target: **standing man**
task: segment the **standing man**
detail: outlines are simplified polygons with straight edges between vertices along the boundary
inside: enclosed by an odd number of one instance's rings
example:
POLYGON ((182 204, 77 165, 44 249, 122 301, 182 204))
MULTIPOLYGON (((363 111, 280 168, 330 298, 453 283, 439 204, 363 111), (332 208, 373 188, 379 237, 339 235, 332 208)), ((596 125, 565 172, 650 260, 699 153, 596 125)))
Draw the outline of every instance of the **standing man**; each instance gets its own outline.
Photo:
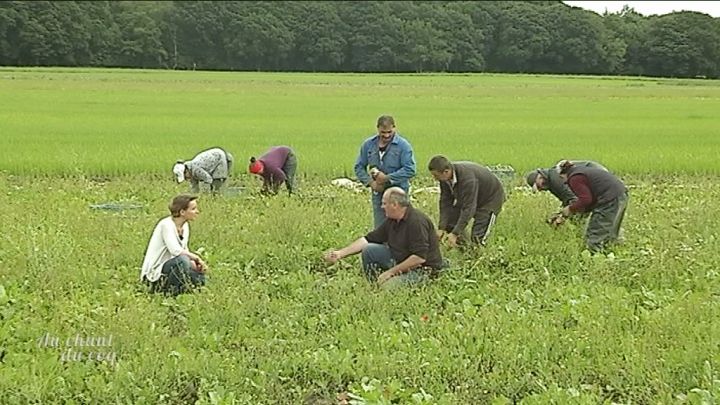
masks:
POLYGON ((440 217, 438 231, 439 239, 447 236, 446 242, 449 247, 455 247, 459 243, 467 243, 467 236, 465 230, 470 220, 473 219, 470 242, 481 245, 485 245, 487 239, 505 200, 505 193, 501 182, 488 168, 473 162, 458 161, 452 162, 442 155, 436 155, 429 161, 428 168, 432 175, 440 184, 441 193, 439 203, 440 217))
MULTIPOLYGON (((560 176, 554 167, 545 169, 540 168, 530 171, 526 176, 527 185, 532 188, 534 192, 539 191, 550 191, 561 203, 563 208, 573 203, 577 198, 576 196, 560 176)), ((604 166, 596 162, 592 161, 576 160, 578 161, 570 161, 577 167, 593 167, 608 171, 604 166)))
POLYGON ((364 141, 362 145, 354 167, 355 174, 360 182, 372 190, 372 197, 374 228, 380 226, 385 220, 385 216, 381 207, 383 192, 390 187, 397 186, 407 193, 409 192, 409 181, 416 175, 416 165, 412 147, 409 142, 396 132, 394 117, 384 114, 377 119, 377 133, 364 141))
POLYGON ((278 194, 279 186, 285 183, 288 193, 291 194, 296 190, 295 185, 295 176, 298 164, 296 156, 293 150, 287 146, 273 146, 266 153, 259 158, 251 157, 249 167, 249 172, 258 175, 263 178, 263 184, 262 193, 278 194))
POLYGON ((212 193, 217 193, 228 177, 231 172, 234 159, 232 155, 221 148, 212 148, 201 152, 189 161, 178 160, 174 166, 173 171, 178 183, 186 180, 190 181, 192 193, 199 193, 202 184, 204 189, 209 188, 212 193))
POLYGON ((345 257, 362 252, 362 263, 365 275, 370 282, 376 282, 384 288, 394 284, 414 284, 422 281, 435 274, 446 266, 441 254, 434 226, 429 217, 411 206, 407 193, 399 187, 393 186, 384 191, 382 198, 382 207, 387 218, 381 225, 344 248, 326 253, 324 257, 327 262, 334 263, 345 257))

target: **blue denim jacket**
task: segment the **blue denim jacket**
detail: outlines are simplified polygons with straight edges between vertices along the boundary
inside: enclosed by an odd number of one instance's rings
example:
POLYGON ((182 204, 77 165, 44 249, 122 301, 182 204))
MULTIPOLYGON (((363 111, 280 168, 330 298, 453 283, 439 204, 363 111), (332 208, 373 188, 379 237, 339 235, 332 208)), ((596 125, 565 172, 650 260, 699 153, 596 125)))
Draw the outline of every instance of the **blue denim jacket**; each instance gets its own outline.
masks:
POLYGON ((416 175, 416 165, 412 148, 409 142, 402 137, 396 132, 391 142, 388 146, 382 160, 380 158, 378 144, 380 137, 376 134, 365 140, 360 148, 360 152, 355 164, 354 169, 356 175, 359 181, 368 186, 372 179, 368 172, 369 167, 376 167, 381 171, 389 175, 389 186, 398 186, 407 192, 409 188, 409 180, 416 175))

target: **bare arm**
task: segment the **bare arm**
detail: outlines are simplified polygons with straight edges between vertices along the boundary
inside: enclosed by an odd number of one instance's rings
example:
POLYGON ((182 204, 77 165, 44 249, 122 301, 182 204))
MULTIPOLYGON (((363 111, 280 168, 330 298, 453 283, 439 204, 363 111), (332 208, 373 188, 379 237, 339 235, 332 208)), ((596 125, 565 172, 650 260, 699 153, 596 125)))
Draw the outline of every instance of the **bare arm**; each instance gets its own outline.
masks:
POLYGON ((402 274, 414 269, 419 266, 420 266, 426 262, 426 259, 423 258, 414 254, 411 254, 402 262, 396 265, 384 272, 378 276, 378 283, 381 284, 394 277, 402 274))
POLYGON ((333 250, 325 254, 325 260, 329 262, 334 263, 348 256, 356 254, 362 251, 363 248, 368 245, 368 241, 365 237, 361 237, 353 242, 349 245, 345 247, 338 250, 333 250))
POLYGON ((402 262, 392 267, 388 271, 393 273, 394 276, 402 274, 407 272, 425 263, 426 259, 416 255, 412 254, 402 262))

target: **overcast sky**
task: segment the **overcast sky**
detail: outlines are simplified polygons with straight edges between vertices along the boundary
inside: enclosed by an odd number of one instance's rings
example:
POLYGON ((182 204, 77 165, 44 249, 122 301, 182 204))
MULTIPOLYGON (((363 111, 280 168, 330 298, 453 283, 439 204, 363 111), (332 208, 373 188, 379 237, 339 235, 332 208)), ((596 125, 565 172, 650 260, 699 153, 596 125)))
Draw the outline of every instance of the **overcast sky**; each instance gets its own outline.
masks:
POLYGON ((569 5, 579 7, 594 11, 601 15, 606 10, 611 13, 622 10, 623 5, 627 4, 640 14, 647 16, 655 14, 667 14, 676 11, 696 11, 705 13, 715 17, 720 17, 720 2, 712 1, 563 1, 569 5))

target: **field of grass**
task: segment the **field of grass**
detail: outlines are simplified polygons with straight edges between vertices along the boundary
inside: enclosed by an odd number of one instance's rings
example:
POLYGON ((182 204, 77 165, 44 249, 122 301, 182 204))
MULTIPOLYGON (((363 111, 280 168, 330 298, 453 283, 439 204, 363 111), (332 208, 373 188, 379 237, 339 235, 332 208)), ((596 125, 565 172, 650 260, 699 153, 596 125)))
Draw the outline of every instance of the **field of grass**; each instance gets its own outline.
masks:
POLYGON ((503 163, 526 169, 550 164, 565 156, 572 158, 593 157, 620 173, 720 173, 716 150, 720 149, 718 133, 720 104, 720 81, 491 75, 339 75, 93 70, 28 70, 0 68, 0 127, 5 151, 0 169, 18 173, 76 174, 80 173, 125 174, 166 173, 176 158, 187 158, 208 145, 221 144, 244 161, 271 144, 292 143, 302 160, 305 174, 340 175, 350 170, 361 140, 373 133, 376 117, 386 112, 397 117, 398 130, 412 141, 422 168, 433 154, 446 153, 453 159, 469 159, 490 164, 503 163))
MULTIPOLYGON (((699 80, 485 75, 338 75, 1 68, 0 73, 0 188, 4 195, 0 223, 0 403, 336 404, 340 395, 365 404, 648 403, 712 404, 720 401, 720 218, 719 141, 720 82, 699 80), (413 142, 420 172, 414 186, 432 185, 425 164, 434 153, 490 164, 510 164, 520 173, 567 157, 596 159, 620 175, 630 188, 630 203, 624 224, 625 242, 609 255, 590 256, 583 250, 581 222, 551 230, 543 221, 559 204, 547 193, 531 194, 519 176, 508 184, 508 198, 488 248, 470 254, 444 250, 455 266, 444 277, 418 288, 380 291, 363 280, 356 256, 330 267, 321 262, 322 251, 348 243, 366 232, 371 220, 369 195, 331 187, 329 179, 350 174, 361 141, 372 133, 378 114, 395 114, 399 131, 413 142), (152 226, 167 213, 168 200, 187 186, 172 183, 171 164, 216 144, 230 149, 239 161, 230 185, 247 187, 239 196, 200 197, 201 217, 192 224, 191 249, 200 250, 211 268, 209 284, 201 293, 173 298, 149 295, 137 278, 152 226), (300 194, 261 197, 258 180, 244 173, 246 159, 273 144, 290 144, 300 158, 300 194), (142 208, 122 211, 95 210, 91 204, 131 201, 142 208)), ((417 193, 413 204, 437 219, 437 194, 417 193)))

